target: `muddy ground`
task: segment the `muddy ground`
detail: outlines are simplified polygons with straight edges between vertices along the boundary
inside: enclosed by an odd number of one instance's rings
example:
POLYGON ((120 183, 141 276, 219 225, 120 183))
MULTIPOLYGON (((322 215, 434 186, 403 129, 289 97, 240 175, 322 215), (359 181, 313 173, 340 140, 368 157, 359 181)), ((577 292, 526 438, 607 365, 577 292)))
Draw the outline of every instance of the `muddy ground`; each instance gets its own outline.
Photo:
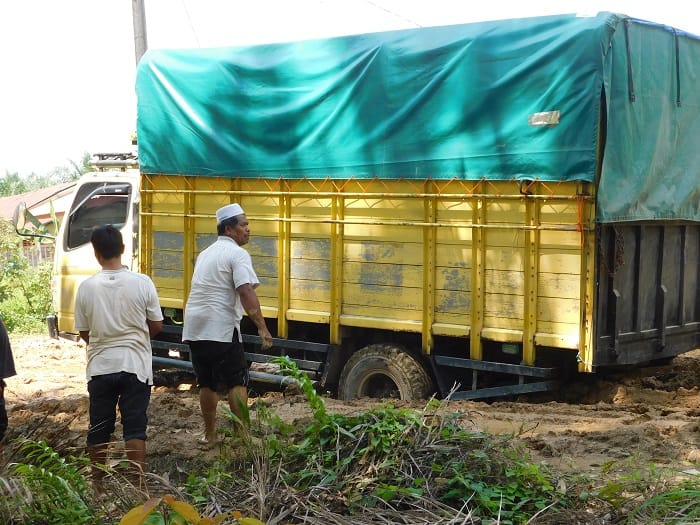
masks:
MULTIPOLYGON (((556 469, 595 474, 605 465, 616 464, 642 467, 651 463, 693 472, 700 468, 700 353, 699 349, 676 358, 666 366, 634 370, 613 377, 588 379, 559 394, 496 402, 450 401, 442 409, 458 414, 465 427, 518 435, 531 449, 535 459, 544 460, 556 469)), ((35 336, 10 336, 19 375, 7 380, 6 398, 10 416, 10 439, 21 436, 44 440, 58 450, 82 451, 88 420, 88 404, 84 374, 85 345, 35 336)), ((209 459, 212 453, 197 445, 201 430, 197 391, 190 383, 154 387, 149 413, 148 447, 149 461, 155 470, 158 465, 209 459)), ((251 403, 262 402, 272 407, 284 420, 301 423, 311 414, 308 404, 301 395, 276 392, 250 398, 251 403)), ((345 403, 328 398, 326 402, 329 411, 362 411, 378 402, 365 400, 345 403)), ((422 408, 424 403, 414 403, 415 408, 422 408)), ((228 424, 222 413, 221 425, 228 424)))

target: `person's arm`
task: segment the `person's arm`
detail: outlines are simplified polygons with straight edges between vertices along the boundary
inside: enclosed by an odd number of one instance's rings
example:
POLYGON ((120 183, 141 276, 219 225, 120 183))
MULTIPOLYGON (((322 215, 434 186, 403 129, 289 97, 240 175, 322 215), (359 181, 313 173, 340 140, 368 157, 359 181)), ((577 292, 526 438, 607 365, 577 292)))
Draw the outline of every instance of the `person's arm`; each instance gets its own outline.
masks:
POLYGON ((148 319, 147 320, 148 327, 149 329, 149 333, 150 337, 153 337, 160 333, 162 330, 163 325, 163 321, 155 321, 148 319))
POLYGON ((88 345, 89 343, 89 331, 79 331, 80 336, 88 345))
POLYGON ((243 306, 248 316, 257 327, 259 336, 262 338, 262 349, 265 350, 272 347, 272 337, 266 325, 266 323, 261 311, 259 300, 252 285, 248 283, 240 286, 236 289, 240 297, 243 306))

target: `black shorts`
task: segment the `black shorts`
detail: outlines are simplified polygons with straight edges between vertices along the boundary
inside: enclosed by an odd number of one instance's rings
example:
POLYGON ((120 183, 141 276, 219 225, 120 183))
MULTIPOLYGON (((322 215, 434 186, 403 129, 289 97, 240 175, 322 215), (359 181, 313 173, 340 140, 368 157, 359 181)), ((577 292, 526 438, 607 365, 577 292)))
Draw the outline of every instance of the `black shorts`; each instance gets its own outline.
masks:
POLYGON ((124 442, 133 439, 146 439, 147 419, 147 411, 150 400, 151 386, 141 382, 135 374, 123 372, 95 376, 88 382, 90 426, 87 435, 87 444, 90 446, 108 443, 115 428, 116 418, 116 406, 120 410, 124 442))
POLYGON ((226 393, 234 386, 248 386, 249 381, 248 366, 242 345, 237 339, 237 334, 234 334, 234 342, 206 341, 188 341, 191 351, 191 358, 199 388, 207 388, 222 393, 226 393))

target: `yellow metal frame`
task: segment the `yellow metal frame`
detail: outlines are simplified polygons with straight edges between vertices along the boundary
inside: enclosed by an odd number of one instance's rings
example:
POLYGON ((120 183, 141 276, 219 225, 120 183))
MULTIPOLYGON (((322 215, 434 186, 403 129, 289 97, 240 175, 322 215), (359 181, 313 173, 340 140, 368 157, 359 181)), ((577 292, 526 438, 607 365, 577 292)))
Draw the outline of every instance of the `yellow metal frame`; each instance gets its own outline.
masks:
POLYGON ((481 360, 483 355, 482 343, 481 341, 483 325, 484 296, 482 291, 485 285, 483 268, 485 252, 484 248, 485 236, 485 204, 484 195, 475 199, 472 218, 473 237, 472 244, 472 292, 470 338, 470 359, 481 360))
POLYGON ((525 266, 524 270, 525 284, 524 324, 523 333, 523 365, 535 365, 535 337, 537 326, 537 308, 539 265, 539 233, 537 229, 539 225, 539 209, 534 201, 526 197, 526 224, 533 229, 525 231, 525 266))
POLYGON ((141 191, 141 271, 152 276, 165 299, 163 306, 183 308, 201 236, 215 235, 214 212, 219 205, 240 201, 250 220, 254 238, 266 239, 276 252, 253 254, 256 267, 267 268, 271 289, 263 290, 262 306, 265 316, 276 318, 279 337, 288 337, 290 321, 328 324, 330 343, 340 343, 343 326, 420 333, 424 353, 432 352, 435 335, 469 338, 469 358, 483 359, 483 340, 523 344, 523 364, 534 365, 538 345, 578 351, 582 370, 590 371, 595 258, 592 185, 581 183, 532 183, 525 187, 517 181, 305 180, 228 179, 143 175, 141 191), (324 256, 302 253, 311 248, 328 250, 324 256), (303 259, 293 261, 295 249, 303 259))
POLYGON ((341 318, 342 306, 343 258, 343 247, 342 249, 344 230, 343 226, 344 216, 344 200, 342 194, 336 193, 332 198, 332 204, 331 215, 333 222, 331 226, 331 277, 330 300, 331 305, 329 322, 330 326, 330 342, 333 344, 340 344, 341 340, 341 318))
MULTIPOLYGON (((435 278, 436 256, 436 234, 435 227, 427 225, 423 227, 423 245, 424 249, 423 258, 423 300, 422 339, 423 352, 430 353, 433 345, 433 333, 432 329, 434 322, 435 298, 435 278)), ((424 223, 431 225, 436 223, 436 197, 426 197, 424 200, 424 223)), ((426 181, 424 191, 425 195, 432 193, 432 185, 430 181, 426 181)))

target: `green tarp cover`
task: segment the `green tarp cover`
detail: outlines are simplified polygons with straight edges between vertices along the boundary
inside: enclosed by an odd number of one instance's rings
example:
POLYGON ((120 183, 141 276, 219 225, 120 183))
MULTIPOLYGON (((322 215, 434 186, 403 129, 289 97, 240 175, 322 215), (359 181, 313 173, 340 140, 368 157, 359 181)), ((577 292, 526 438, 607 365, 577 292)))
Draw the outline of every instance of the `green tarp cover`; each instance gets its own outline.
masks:
POLYGON ((609 45, 610 51, 602 58, 607 106, 607 121, 602 168, 598 189, 597 218, 598 222, 663 219, 700 220, 700 38, 674 31, 669 27, 629 20, 627 24, 620 24, 609 45))
POLYGON ((700 220, 700 93, 695 65, 700 65, 700 40, 679 31, 614 14, 604 12, 594 17, 563 15, 402 30, 309 41, 230 48, 147 51, 137 69, 137 126, 141 171, 150 173, 259 178, 405 178, 569 181, 576 180, 599 183, 597 219, 602 222, 657 219, 700 220))

